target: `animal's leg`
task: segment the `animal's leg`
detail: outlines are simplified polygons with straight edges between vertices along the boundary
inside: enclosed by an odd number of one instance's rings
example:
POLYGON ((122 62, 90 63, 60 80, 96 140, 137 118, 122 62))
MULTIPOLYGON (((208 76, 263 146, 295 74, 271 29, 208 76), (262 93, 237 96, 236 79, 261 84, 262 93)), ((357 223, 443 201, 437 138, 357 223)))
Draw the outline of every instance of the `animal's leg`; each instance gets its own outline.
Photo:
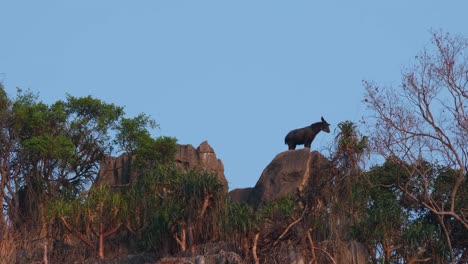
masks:
POLYGON ((296 146, 295 144, 288 144, 289 148, 289 150, 295 150, 296 146))
POLYGON ((305 148, 309 148, 310 150, 311 144, 313 142, 309 141, 311 142, 305 142, 304 145, 305 148))

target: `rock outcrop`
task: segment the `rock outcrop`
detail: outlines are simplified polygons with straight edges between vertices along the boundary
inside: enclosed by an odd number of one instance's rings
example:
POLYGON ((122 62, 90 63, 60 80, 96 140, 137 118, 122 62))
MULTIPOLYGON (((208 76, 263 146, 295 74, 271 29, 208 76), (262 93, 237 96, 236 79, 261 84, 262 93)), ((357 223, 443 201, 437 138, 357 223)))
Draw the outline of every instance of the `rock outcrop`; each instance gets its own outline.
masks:
POLYGON ((228 188, 228 183, 224 174, 224 166, 221 160, 217 158, 217 157, 213 149, 208 143, 207 141, 203 141, 196 149, 190 144, 186 145, 179 145, 179 150, 176 156, 176 161, 179 165, 181 167, 188 170, 203 170, 215 174, 223 185, 224 185, 227 192, 228 188))
POLYGON ((190 252, 187 256, 187 252, 181 252, 175 256, 160 259, 156 264, 240 264, 244 263, 241 257, 235 252, 231 251, 233 246, 228 244, 224 242, 216 242, 212 243, 209 243, 197 245, 194 251, 192 256, 190 252))
MULTIPOLYGON (((359 264, 364 263, 368 263, 369 255, 368 250, 365 245, 361 243, 354 240, 348 241, 338 241, 323 241, 319 243, 319 247, 329 252, 333 252, 333 248, 339 248, 334 255, 334 259, 336 263, 359 264)), ((329 263, 329 257, 323 254, 318 254, 318 263, 329 263)))
POLYGON ((201 255, 194 257, 176 257, 164 258, 158 261, 156 264, 242 264, 244 263, 241 257, 237 254, 233 252, 220 252, 220 253, 209 255, 201 255))
POLYGON ((254 188, 236 189, 230 192, 230 196, 233 201, 242 202, 246 202, 255 206, 263 202, 270 201, 285 197, 290 194, 294 194, 298 191, 302 193, 309 183, 327 177, 325 174, 326 170, 330 168, 330 161, 317 151, 311 152, 306 148, 298 150, 289 150, 278 154, 264 170, 257 183, 254 188))
POLYGON ((131 167, 132 161, 127 154, 122 154, 121 156, 115 157, 108 156, 104 158, 100 165, 100 169, 98 175, 94 184, 96 185, 105 184, 111 186, 125 186, 134 181, 137 177, 136 173, 131 171, 131 167))
MULTIPOLYGON (((189 170, 201 170, 216 174, 222 184, 226 187, 226 192, 228 189, 228 184, 224 172, 224 167, 222 161, 218 159, 212 147, 208 143, 207 141, 203 141, 196 150, 192 145, 178 145, 179 150, 176 156, 176 162, 181 168, 189 170)), ((101 163, 99 172, 95 184, 106 184, 112 186, 125 186, 133 182, 137 179, 138 175, 131 170, 132 161, 127 154, 123 154, 118 157, 106 157, 101 163)))

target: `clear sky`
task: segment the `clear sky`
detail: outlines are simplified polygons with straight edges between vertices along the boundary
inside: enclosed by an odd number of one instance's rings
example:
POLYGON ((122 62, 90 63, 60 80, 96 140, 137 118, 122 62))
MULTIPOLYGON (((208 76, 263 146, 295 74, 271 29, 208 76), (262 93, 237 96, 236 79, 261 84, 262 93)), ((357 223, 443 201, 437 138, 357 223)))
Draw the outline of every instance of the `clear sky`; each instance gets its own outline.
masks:
POLYGON ((402 71, 425 45, 430 44, 430 30, 439 30, 468 37, 468 1, 403 0, 385 1, 266 1, 254 0, 128 1, 105 0, 93 1, 14 1, 0 0, 0 79, 11 97, 18 86, 39 93, 41 99, 48 103, 65 98, 66 93, 76 96, 91 95, 107 102, 123 106, 130 117, 143 112, 153 117, 161 125, 154 135, 178 137, 179 143, 197 146, 204 140, 208 141, 224 164, 227 178, 231 189, 254 186, 263 170, 277 154, 287 149, 283 139, 289 130, 318 122, 322 115, 331 125, 332 133, 318 135, 311 147, 322 152, 329 147, 334 137, 337 123, 348 120, 358 123, 359 119, 367 114, 361 101, 364 91, 361 80, 373 80, 380 84, 398 86, 402 71))

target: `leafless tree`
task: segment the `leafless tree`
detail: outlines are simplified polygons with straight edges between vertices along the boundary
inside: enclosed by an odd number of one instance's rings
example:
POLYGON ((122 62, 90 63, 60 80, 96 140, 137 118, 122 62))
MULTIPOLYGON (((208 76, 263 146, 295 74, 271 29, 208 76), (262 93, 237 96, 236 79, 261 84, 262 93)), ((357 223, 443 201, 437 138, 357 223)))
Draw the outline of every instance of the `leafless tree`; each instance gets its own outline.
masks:
POLYGON ((468 207, 459 202, 462 196, 466 196, 468 157, 468 39, 460 36, 455 36, 441 32, 433 32, 431 45, 416 56, 414 64, 403 71, 401 87, 382 87, 371 81, 364 81, 364 86, 366 90, 365 102, 372 115, 370 126, 373 131, 371 141, 374 151, 388 159, 395 159, 405 168, 410 178, 396 183, 406 196, 428 209, 437 216, 447 236, 449 235, 443 222, 448 219, 457 221, 468 232, 468 207), (453 169, 457 174, 444 184, 450 184, 450 192, 445 196, 434 196, 433 191, 435 176, 426 166, 422 166, 422 162, 428 162, 433 165, 442 166, 453 169))

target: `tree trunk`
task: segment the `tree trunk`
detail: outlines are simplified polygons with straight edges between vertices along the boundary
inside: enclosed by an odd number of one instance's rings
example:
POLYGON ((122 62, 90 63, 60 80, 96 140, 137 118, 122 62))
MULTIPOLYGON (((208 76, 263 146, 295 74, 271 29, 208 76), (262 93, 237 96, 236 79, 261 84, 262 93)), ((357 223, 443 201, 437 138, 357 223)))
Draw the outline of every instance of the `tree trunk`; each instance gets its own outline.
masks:
POLYGON ((310 262, 312 264, 317 264, 317 258, 315 252, 315 248, 313 240, 311 236, 310 231, 312 231, 313 230, 309 230, 307 233, 307 237, 309 244, 309 245, 311 252, 312 258, 310 262))
POLYGON ((386 243, 385 240, 382 244, 382 245, 384 252, 384 258, 386 262, 390 263, 391 258, 393 252, 401 247, 402 246, 393 246, 390 242, 386 243))
POLYGON ((3 199, 4 195, 3 193, 4 187, 0 186, 0 188, 3 188, 0 191, 0 209, 2 213, 0 216, 0 244, 4 238, 5 237, 3 237, 6 232, 7 226, 5 219, 4 210, 4 206, 3 199))
POLYGON ((252 250, 253 259, 255 264, 259 264, 259 260, 257 254, 257 246, 259 235, 259 233, 256 233, 254 238, 252 250))
POLYGON ((250 244, 249 242, 249 238, 247 235, 242 238, 242 245, 244 258, 249 258, 249 248, 250 244))
POLYGON ((5 207, 4 206, 4 200, 5 195, 4 195, 7 182, 9 176, 4 168, 0 166, 0 177, 1 175, 0 182, 0 208, 1 212, 0 221, 0 244, 4 237, 3 237, 6 232, 7 225, 6 222, 4 212, 5 207))
POLYGON ((43 201, 39 201, 39 218, 41 222, 41 226, 40 239, 42 240, 43 248, 43 260, 45 264, 48 264, 48 226, 47 219, 45 213, 45 202, 43 201))
POLYGON ((73 235, 79 239, 84 243, 90 248, 94 250, 95 250, 95 245, 88 239, 83 235, 76 230, 68 223, 64 217, 61 217, 60 219, 67 230, 73 235))
POLYGON ((430 241, 427 241, 423 243, 423 244, 418 250, 413 257, 409 258, 407 262, 409 264, 413 264, 423 262, 427 262, 431 260, 431 258, 420 259, 419 256, 420 255, 423 253, 427 246, 429 242, 430 241))
POLYGON ((441 226, 445 236, 447 243, 447 245, 449 249, 451 261, 452 264, 455 264, 455 258, 453 253, 453 249, 451 241, 450 235, 446 227, 446 224, 444 220, 444 216, 442 215, 438 215, 437 218, 441 226))
POLYGON ((193 257, 195 254, 195 248, 196 246, 194 234, 194 228, 192 224, 189 224, 188 228, 187 237, 187 243, 190 248, 190 252, 193 257))
POLYGON ((48 264, 48 249, 47 240, 45 240, 44 245, 44 249, 43 258, 44 264, 48 264))
POLYGON ((104 259, 104 225, 101 221, 99 228, 99 259, 104 259))
POLYGON ((180 248, 181 252, 186 251, 187 247, 186 238, 186 232, 185 228, 182 228, 181 234, 180 238, 177 232, 176 234, 175 232, 174 237, 175 239, 180 248))

